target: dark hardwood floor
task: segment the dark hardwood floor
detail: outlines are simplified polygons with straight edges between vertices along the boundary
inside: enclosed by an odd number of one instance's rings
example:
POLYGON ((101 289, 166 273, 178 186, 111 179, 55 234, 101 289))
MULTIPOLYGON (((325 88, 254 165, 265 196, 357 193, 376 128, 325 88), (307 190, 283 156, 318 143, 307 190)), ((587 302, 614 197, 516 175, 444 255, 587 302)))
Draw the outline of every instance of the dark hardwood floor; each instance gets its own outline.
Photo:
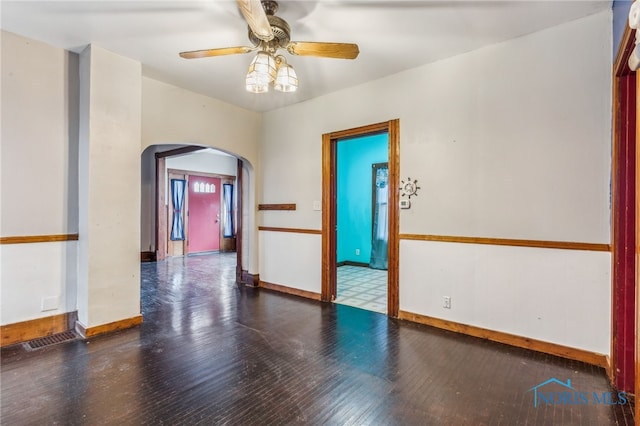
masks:
POLYGON ((343 305, 328 304, 234 284, 235 256, 226 254, 180 258, 141 265, 144 322, 140 327, 83 341, 74 341, 27 352, 21 344, 1 350, 1 424, 6 425, 89 425, 188 424, 279 425, 298 424, 337 425, 633 425, 631 404, 603 404, 601 395, 611 391, 604 371, 597 367, 388 318, 384 315, 343 305), (571 391, 555 382, 540 389, 535 408, 533 387, 551 378, 570 383, 571 391), (593 392, 600 396, 600 404, 593 400, 593 392))

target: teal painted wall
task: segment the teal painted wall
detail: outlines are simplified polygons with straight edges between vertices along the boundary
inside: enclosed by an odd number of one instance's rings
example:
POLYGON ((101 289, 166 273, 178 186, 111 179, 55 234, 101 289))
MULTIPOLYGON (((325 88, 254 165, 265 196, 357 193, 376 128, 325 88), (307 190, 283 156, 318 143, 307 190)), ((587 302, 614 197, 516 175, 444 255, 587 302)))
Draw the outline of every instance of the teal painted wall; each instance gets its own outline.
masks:
POLYGON ((351 261, 353 262, 368 263, 371 255, 372 204, 372 164, 388 162, 388 134, 381 134, 340 141, 337 144, 337 262, 351 261), (354 253, 357 248, 361 251, 359 257, 354 253))

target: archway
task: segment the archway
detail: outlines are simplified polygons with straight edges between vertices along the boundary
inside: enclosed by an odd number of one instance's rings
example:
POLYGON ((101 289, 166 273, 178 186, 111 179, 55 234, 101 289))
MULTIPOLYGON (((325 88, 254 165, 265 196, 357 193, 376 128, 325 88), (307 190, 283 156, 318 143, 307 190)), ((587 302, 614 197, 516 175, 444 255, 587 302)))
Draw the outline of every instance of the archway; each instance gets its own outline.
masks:
POLYGON ((254 285, 251 272, 256 268, 254 228, 255 218, 253 213, 254 197, 254 174, 253 167, 250 162, 234 153, 207 146, 187 144, 157 144, 150 146, 144 150, 141 156, 141 235, 140 248, 142 260, 162 260, 166 256, 167 250, 166 244, 167 238, 166 209, 168 205, 166 183, 166 166, 168 158, 186 155, 200 151, 209 151, 214 150, 219 154, 229 158, 233 157, 234 171, 230 169, 228 165, 221 171, 226 175, 233 175, 235 180, 237 196, 234 228, 236 233, 235 246, 237 256, 236 281, 254 285))

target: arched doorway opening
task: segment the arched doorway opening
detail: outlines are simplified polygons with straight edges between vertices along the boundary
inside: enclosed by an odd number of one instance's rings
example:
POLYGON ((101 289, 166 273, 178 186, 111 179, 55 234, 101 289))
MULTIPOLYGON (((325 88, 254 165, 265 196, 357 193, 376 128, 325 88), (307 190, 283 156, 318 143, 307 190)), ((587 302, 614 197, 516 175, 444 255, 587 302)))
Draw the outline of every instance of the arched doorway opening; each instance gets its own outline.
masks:
MULTIPOLYGON (((216 218, 220 224, 221 250, 226 251, 235 251, 237 260, 236 269, 236 281, 253 285, 252 276, 247 272, 254 263, 254 251, 251 225, 255 219, 250 208, 253 203, 252 188, 253 168, 249 161, 233 153, 206 146, 186 144, 164 144, 150 146, 141 154, 141 260, 148 261, 162 260, 171 255, 186 255, 190 252, 184 249, 187 239, 171 238, 172 217, 175 209, 172 204, 169 172, 188 173, 221 177, 218 194, 222 195, 225 183, 232 187, 230 220, 224 221, 225 217, 216 218), (174 242, 174 247, 169 246, 169 242, 174 242), (182 246, 182 252, 176 247, 182 246)), ((184 212, 182 226, 187 223, 184 212)), ((183 230, 188 233, 188 227, 183 230)))

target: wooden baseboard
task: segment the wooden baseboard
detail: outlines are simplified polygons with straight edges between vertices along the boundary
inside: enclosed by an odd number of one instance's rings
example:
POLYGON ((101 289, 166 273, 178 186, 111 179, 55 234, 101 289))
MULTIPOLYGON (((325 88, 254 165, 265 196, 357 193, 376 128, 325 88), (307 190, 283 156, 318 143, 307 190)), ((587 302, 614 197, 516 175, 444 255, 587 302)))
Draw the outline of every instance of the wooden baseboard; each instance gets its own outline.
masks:
POLYGON ((156 260, 156 253, 153 251, 144 251, 142 252, 141 253, 141 262, 155 262, 156 260))
POLYGON ((293 288, 281 285, 260 281, 259 283, 259 287, 276 291, 283 293, 289 294, 302 297, 319 301, 321 300, 321 294, 309 291, 298 289, 293 288))
POLYGON ((76 321, 75 328, 78 333, 84 338, 88 338, 102 334, 113 332, 130 328, 140 325, 143 321, 142 315, 138 315, 133 317, 117 321, 110 323, 92 327, 86 327, 78 321, 76 321))
POLYGON ((25 342, 38 338, 40 338, 59 333, 72 329, 77 319, 77 312, 73 312, 65 313, 27 321, 5 325, 0 327, 1 347, 8 346, 13 344, 25 342))
POLYGON ((608 356, 584 350, 524 337, 455 322, 422 315, 404 311, 399 311, 399 319, 411 321, 442 329, 502 343, 517 347, 524 348, 565 358, 584 362, 604 368, 608 368, 608 356))
POLYGON ((275 227, 259 226, 258 229, 260 231, 282 232, 289 233, 312 234, 319 235, 323 235, 321 230, 301 228, 289 228, 275 227))
POLYGON ((615 388, 614 383, 614 372, 612 367, 611 358, 608 356, 606 356, 606 364, 607 364, 605 368, 607 376, 612 387, 615 388))
POLYGON ((336 267, 345 266, 349 266, 366 267, 368 268, 369 267, 369 263, 362 262, 346 261, 340 261, 342 262, 337 262, 336 267))
POLYGON ((259 274, 251 274, 247 272, 249 271, 243 270, 242 269, 241 275, 240 282, 247 285, 254 286, 259 286, 259 274))

